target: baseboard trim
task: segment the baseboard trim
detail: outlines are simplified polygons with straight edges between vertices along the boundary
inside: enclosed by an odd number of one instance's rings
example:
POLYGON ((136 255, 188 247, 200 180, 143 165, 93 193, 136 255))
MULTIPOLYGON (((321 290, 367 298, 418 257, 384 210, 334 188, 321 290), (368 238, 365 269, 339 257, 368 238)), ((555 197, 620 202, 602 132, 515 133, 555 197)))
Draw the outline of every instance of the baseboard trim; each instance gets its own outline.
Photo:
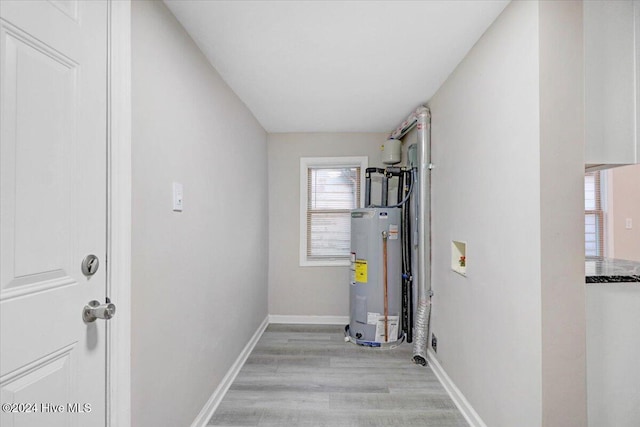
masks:
POLYGON ((433 352, 429 349, 427 352, 427 358, 431 368, 434 373, 454 402, 457 407, 471 427, 487 427, 480 417, 444 370, 437 360, 433 352))
POLYGON ((312 316, 302 315, 269 315, 269 323, 276 324, 311 324, 334 325, 347 325, 349 322, 349 316, 318 316, 310 315, 312 316))
POLYGON ((221 382, 215 390, 191 425, 191 427, 205 427, 207 423, 212 416, 224 397, 226 393, 240 371, 246 360, 249 356, 265 330, 269 323, 269 315, 263 321, 227 373, 221 382))

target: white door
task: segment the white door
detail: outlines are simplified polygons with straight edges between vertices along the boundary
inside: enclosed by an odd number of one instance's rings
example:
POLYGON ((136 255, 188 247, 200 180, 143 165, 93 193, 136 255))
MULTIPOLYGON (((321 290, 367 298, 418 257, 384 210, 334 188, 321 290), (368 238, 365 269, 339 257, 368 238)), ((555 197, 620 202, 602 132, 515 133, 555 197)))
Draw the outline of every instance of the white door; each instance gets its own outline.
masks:
POLYGON ((0 238, 0 380, 2 411, 0 415, 1 426, 105 426, 106 321, 99 319, 91 324, 82 320, 83 307, 92 299, 105 303, 106 281, 105 255, 106 250, 107 3, 103 1, 62 0, 16 1, 0 0, 0 238), (101 264, 94 276, 85 276, 80 267, 87 254, 96 254, 101 264))

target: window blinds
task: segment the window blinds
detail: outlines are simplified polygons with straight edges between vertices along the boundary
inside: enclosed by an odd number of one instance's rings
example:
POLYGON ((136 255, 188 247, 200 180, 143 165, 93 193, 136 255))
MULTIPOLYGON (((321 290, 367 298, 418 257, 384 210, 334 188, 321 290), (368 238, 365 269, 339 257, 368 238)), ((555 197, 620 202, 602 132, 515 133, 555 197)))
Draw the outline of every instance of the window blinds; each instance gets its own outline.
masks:
POLYGON ((307 257, 313 259, 336 259, 349 257, 350 249, 350 210, 354 209, 359 207, 361 186, 360 179, 360 167, 308 167, 307 174, 307 257))
POLYGON ((585 174, 585 189, 585 256, 604 256, 603 248, 604 236, 604 213, 602 204, 601 173, 598 171, 585 174))

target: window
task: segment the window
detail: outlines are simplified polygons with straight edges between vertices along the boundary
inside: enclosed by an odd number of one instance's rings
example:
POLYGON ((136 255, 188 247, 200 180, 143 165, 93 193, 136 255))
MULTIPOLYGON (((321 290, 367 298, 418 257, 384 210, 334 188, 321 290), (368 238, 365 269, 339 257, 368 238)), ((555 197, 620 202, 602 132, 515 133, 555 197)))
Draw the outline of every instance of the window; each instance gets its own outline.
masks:
POLYGON ((333 157, 331 158, 301 158, 300 169, 300 266, 328 266, 349 265, 350 243, 350 210, 363 207, 364 191, 361 187, 368 162, 368 157, 333 157))
POLYGON ((602 180, 600 171, 585 174, 584 186, 585 196, 585 256, 604 256, 604 251, 603 245, 604 239, 604 211, 602 205, 602 180))

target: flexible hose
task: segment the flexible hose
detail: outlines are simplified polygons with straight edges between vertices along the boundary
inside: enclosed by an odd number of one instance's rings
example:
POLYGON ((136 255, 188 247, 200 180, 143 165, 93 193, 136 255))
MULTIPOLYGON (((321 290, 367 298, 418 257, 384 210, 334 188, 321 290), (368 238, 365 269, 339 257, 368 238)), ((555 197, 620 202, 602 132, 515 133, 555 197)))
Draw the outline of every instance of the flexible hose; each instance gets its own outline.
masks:
POLYGON ((430 316, 430 309, 431 304, 429 299, 423 299, 421 298, 418 303, 415 328, 414 347, 414 354, 413 359, 415 363, 425 366, 427 362, 426 350, 427 346, 428 320, 430 316))

